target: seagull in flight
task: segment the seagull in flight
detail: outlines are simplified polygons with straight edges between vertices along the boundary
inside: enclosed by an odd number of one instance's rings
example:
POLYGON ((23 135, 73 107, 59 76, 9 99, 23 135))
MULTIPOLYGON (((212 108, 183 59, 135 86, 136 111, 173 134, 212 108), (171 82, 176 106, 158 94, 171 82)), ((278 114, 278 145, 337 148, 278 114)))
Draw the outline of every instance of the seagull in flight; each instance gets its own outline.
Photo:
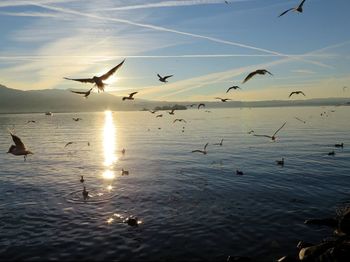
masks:
POLYGON ((267 70, 265 69, 259 69, 257 70, 252 72, 248 74, 248 75, 243 81, 243 83, 247 82, 249 80, 253 77, 258 74, 263 75, 265 75, 267 73, 271 75, 272 76, 273 74, 267 70))
POLYGON ((123 102, 125 100, 134 100, 134 97, 133 96, 139 92, 132 92, 134 93, 130 93, 129 96, 125 97, 122 98, 123 102))
POLYGON ((293 95, 296 94, 296 95, 301 94, 305 96, 306 96, 304 92, 303 94, 303 91, 294 91, 290 93, 289 98, 293 95))
POLYGON ((73 120, 77 122, 83 119, 81 118, 77 117, 79 118, 72 118, 73 120))
POLYGON ((206 149, 209 143, 206 143, 205 147, 204 145, 204 150, 193 150, 192 153, 197 152, 201 153, 205 155, 207 154, 207 153, 206 149))
POLYGON ((200 103, 197 108, 200 109, 201 105, 203 107, 205 107, 205 104, 204 103, 200 103))
POLYGON ((225 139, 221 139, 220 143, 215 143, 212 145, 217 145, 222 146, 223 144, 223 140, 225 139))
POLYGON ((167 112, 171 115, 175 115, 174 114, 175 109, 173 109, 169 112, 167 112))
POLYGON ((65 144, 64 148, 65 148, 70 145, 74 143, 75 142, 69 142, 65 144))
POLYGON ((279 131, 286 125, 286 121, 272 136, 266 135, 261 135, 253 134, 253 136, 262 137, 266 137, 271 138, 272 141, 275 141, 276 140, 276 136, 279 131))
POLYGON ((161 117, 163 117, 163 114, 160 114, 156 116, 156 118, 161 117))
POLYGON ((176 119, 172 122, 174 123, 178 121, 178 122, 182 122, 187 123, 184 119, 176 119))
POLYGON ((92 78, 88 78, 76 79, 68 78, 64 77, 64 79, 82 82, 83 83, 90 83, 95 84, 96 87, 97 85, 98 91, 99 92, 103 92, 106 85, 103 81, 106 80, 112 75, 122 66, 125 61, 125 58, 122 62, 110 70, 106 73, 100 76, 93 76, 92 78))
POLYGON ((303 120, 297 117, 294 118, 301 122, 305 124, 306 124, 306 121, 303 120))
POLYGON ((24 144, 19 137, 15 135, 10 132, 10 134, 15 145, 11 145, 7 153, 10 153, 16 156, 24 155, 24 161, 26 161, 26 158, 28 154, 34 154, 26 148, 24 144))
POLYGON ((157 112, 157 110, 148 110, 149 112, 153 114, 157 112))
POLYGON ((34 120, 29 120, 28 119, 27 124, 32 123, 36 123, 36 121, 34 120))
POLYGON ((232 99, 227 98, 223 98, 217 97, 214 99, 218 99, 222 101, 223 102, 227 102, 227 101, 232 99))
POLYGON ((73 93, 84 95, 85 98, 89 98, 87 97, 92 93, 90 92, 94 89, 92 87, 90 90, 86 91, 77 91, 69 90, 73 93))
POLYGON ((166 80, 174 75, 168 75, 163 77, 158 74, 157 75, 159 79, 159 81, 164 82, 162 83, 167 83, 168 81, 166 80))
POLYGON ((306 0, 303 0, 299 5, 298 7, 294 7, 287 10, 280 14, 279 17, 280 17, 284 15, 290 11, 293 11, 291 10, 301 13, 303 12, 303 6, 306 0))
POLYGON ((230 90, 235 89, 233 90, 241 89, 239 86, 232 86, 228 88, 226 92, 227 94, 230 90))

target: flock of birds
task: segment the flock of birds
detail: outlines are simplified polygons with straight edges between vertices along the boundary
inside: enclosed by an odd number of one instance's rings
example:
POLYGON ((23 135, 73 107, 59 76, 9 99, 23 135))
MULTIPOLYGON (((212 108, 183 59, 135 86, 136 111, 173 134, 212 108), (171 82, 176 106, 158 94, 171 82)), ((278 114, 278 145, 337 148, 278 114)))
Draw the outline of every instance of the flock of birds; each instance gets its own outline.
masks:
MULTIPOLYGON (((64 77, 64 79, 84 83, 89 83, 95 85, 87 91, 70 91, 76 94, 81 95, 86 98, 90 96, 94 89, 97 88, 97 92, 104 92, 107 85, 104 81, 111 77, 118 69, 122 67, 125 62, 125 58, 124 60, 104 74, 99 76, 94 76, 90 78, 72 78, 64 77)), ((20 138, 16 135, 9 131, 15 145, 11 145, 7 153, 10 153, 16 156, 24 156, 24 160, 26 161, 27 156, 34 153, 32 151, 28 150, 20 138)), ((267 75, 274 76, 271 72, 265 69, 258 69, 251 72, 246 76, 242 82, 244 84, 259 75, 267 75)), ((247 133, 257 137, 265 137, 271 139, 271 141, 275 141, 278 133, 284 128, 287 123, 286 122, 271 135, 261 134, 256 134, 253 129, 247 133)), ((306 0, 304 0, 296 7, 290 8, 279 15, 279 18, 291 11, 295 11, 301 13, 303 12, 303 6, 306 0)), ((169 78, 173 77, 174 75, 168 75, 162 76, 157 73, 158 80, 163 83, 167 83, 169 78)), ((129 101, 135 100, 135 95, 139 93, 137 91, 131 93, 127 96, 122 97, 122 101, 131 100, 129 101)), ((202 149, 193 150, 192 153, 200 153, 206 156, 207 152, 207 147, 209 143, 206 143, 202 149)), ((203 103, 191 104, 186 107, 192 108, 196 106, 198 110, 207 106, 203 103)), ((232 91, 243 89, 237 85, 233 85, 226 90, 226 94, 232 91)), ((295 95, 301 95, 306 96, 304 92, 300 90, 296 90, 289 94, 289 98, 295 95)), ((214 97, 222 102, 228 102, 231 98, 214 97)), ((177 122, 187 123, 185 119, 178 118, 173 120, 173 124, 177 122)), ((84 199, 88 199, 88 193, 84 185, 83 194, 84 199)), ((277 165, 284 166, 284 158, 276 161, 277 165)), ((236 169, 236 175, 243 175, 242 171, 236 169)), ((175 114, 175 109, 168 112, 171 116, 175 114)), ((335 144, 335 147, 339 147, 343 148, 344 144, 335 144)), ((307 122, 297 117, 294 118, 301 122, 305 123, 307 122)), ((149 110, 150 113, 155 114, 158 110, 149 110)), ((223 145, 223 138, 220 143, 213 144, 221 146, 223 145)), ((74 118, 72 119, 77 122, 83 119, 79 118, 74 118)), ((157 114, 156 118, 163 117, 163 114, 157 114)), ((66 147, 74 143, 69 141, 65 146, 66 147)), ((121 174, 128 174, 128 171, 123 170, 121 174)), ((35 120, 30 120, 26 123, 35 123, 35 120)), ((328 155, 335 155, 334 151, 328 153, 328 155)), ((80 181, 84 184, 84 179, 82 176, 80 181)), ((322 112, 320 116, 326 115, 326 112, 322 112)), ((344 93, 347 87, 343 87, 344 93)), ((122 150, 123 154, 125 153, 125 149, 122 150)), ((225 1, 226 5, 230 2, 225 1)), ((208 109, 204 112, 210 112, 208 109)), ((184 133, 184 126, 182 131, 184 133)))

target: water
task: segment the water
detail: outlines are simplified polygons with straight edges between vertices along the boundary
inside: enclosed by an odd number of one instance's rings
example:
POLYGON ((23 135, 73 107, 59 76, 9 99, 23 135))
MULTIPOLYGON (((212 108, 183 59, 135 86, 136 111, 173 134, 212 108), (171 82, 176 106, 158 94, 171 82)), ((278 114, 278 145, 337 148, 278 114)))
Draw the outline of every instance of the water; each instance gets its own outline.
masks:
POLYGON ((148 112, 124 112, 57 114, 51 117, 43 114, 0 115, 0 258, 16 260, 160 260, 164 261, 183 260, 225 260, 228 255, 247 256, 263 261, 269 261, 294 252, 298 240, 318 242, 332 233, 331 229, 306 226, 302 222, 308 218, 328 216, 335 214, 335 208, 349 203, 350 167, 350 136, 349 107, 328 108, 306 108, 220 109, 207 113, 203 110, 176 111, 174 116, 164 113, 161 119, 148 112), (13 129, 33 153, 25 163, 22 157, 5 154, 12 141, 6 129, 13 129), (271 134, 287 120, 287 125, 279 132, 277 141, 273 143, 267 138, 255 137, 247 134, 252 128, 258 134, 271 134), (142 223, 137 227, 132 227, 121 221, 128 216, 136 216, 142 223), (85 185, 91 197, 85 202, 81 193, 83 185, 79 181, 82 174, 85 180, 85 185), (208 154, 190 153, 195 149, 201 149, 209 141, 208 154), (276 166, 275 161, 285 157, 285 167, 276 166), (174 118, 185 118, 187 123, 172 123, 174 118), (127 177, 119 175, 122 168, 131 172, 127 177), (334 144, 344 142, 345 148, 334 148, 334 144), (235 173, 236 169, 242 170, 245 174, 238 177, 235 173), (328 117, 319 116, 322 111, 329 111, 328 117), (73 122, 72 117, 81 117, 83 121, 73 122), (223 137, 223 147, 211 145, 220 142, 223 137), (337 151, 335 157, 326 154, 333 150, 337 151), (306 124, 296 120, 296 116, 305 120, 306 124), (75 143, 64 148, 64 144, 71 141, 75 143), (124 147, 127 151, 124 156, 120 152, 124 147), (29 119, 38 122, 26 124, 29 119))

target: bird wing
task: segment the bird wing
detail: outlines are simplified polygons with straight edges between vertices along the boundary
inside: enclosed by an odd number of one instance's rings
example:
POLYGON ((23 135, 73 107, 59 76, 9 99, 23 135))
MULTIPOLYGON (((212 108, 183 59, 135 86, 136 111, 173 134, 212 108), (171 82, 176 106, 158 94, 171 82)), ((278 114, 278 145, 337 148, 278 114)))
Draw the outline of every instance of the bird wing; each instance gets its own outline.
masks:
POLYGON ((243 80, 243 83, 247 82, 249 80, 256 74, 258 73, 255 71, 250 73, 249 73, 247 77, 243 80))
POLYGON ((204 151, 205 151, 209 143, 205 143, 207 144, 204 146, 204 151))
POLYGON ((125 61, 125 58, 121 63, 116 66, 103 75, 99 77, 101 80, 105 80, 109 78, 112 74, 122 66, 125 61))
POLYGON ((193 150, 192 153, 197 152, 203 153, 203 151, 201 150, 193 150))
POLYGON ((63 147, 67 147, 69 145, 73 144, 73 142, 69 142, 63 147))
POLYGON ((64 79, 69 80, 78 81, 84 83, 95 83, 95 81, 91 78, 80 79, 76 79, 68 78, 64 77, 64 79))
POLYGON ((262 137, 266 137, 271 138, 271 136, 267 135, 263 135, 253 134, 253 136, 262 137))
POLYGON ((162 78, 158 73, 157 76, 160 78, 158 79, 162 79, 162 78))
POLYGON ((19 137, 11 133, 10 133, 15 144, 17 148, 21 149, 25 149, 25 145, 24 144, 19 137))
POLYGON ((226 92, 227 93, 232 89, 235 87, 229 87, 226 92))
POLYGON ((280 14, 279 17, 283 16, 284 15, 290 11, 295 9, 296 8, 291 8, 287 10, 280 14))
POLYGON ((138 93, 139 92, 132 92, 134 93, 130 93, 129 96, 129 97, 133 97, 134 95, 138 93))
POLYGON ((180 119, 176 119, 172 122, 174 123, 178 121, 180 121, 180 119))
POLYGON ((303 0, 298 7, 298 8, 302 8, 306 0, 303 0))
POLYGON ((305 96, 306 96, 304 92, 302 91, 299 92, 304 95, 305 96))
POLYGON ((69 90, 73 93, 79 94, 83 94, 86 95, 89 91, 90 93, 91 89, 88 91, 77 91, 69 90))
POLYGON ((291 92, 289 96, 290 97, 294 94, 296 94, 296 92, 291 92))
POLYGON ((286 121, 273 135, 274 136, 286 125, 286 121))
POLYGON ((215 99, 217 99, 221 100, 223 99, 219 97, 215 97, 215 99))
POLYGON ((198 105, 198 110, 201 106, 205 107, 205 104, 202 103, 198 105))
POLYGON ((163 79, 166 80, 168 78, 172 77, 174 75, 167 75, 169 76, 164 76, 163 79))
POLYGON ((272 77, 273 74, 267 70, 265 69, 263 69, 263 72, 270 74, 272 77))

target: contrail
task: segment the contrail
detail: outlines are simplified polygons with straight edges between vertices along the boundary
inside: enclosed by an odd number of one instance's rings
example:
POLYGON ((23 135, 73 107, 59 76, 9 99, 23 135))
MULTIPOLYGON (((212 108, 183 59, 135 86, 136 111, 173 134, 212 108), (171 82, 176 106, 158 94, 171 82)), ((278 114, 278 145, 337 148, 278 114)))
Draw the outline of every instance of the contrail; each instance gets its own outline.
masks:
POLYGON ((127 24, 140 27, 151 29, 158 31, 173 33, 187 36, 195 38, 208 40, 214 42, 234 46, 236 46, 261 52, 275 55, 283 57, 289 57, 293 59, 311 63, 319 66, 324 67, 331 68, 331 67, 322 63, 305 59, 300 57, 296 57, 292 55, 285 54, 278 52, 266 49, 253 46, 231 41, 224 40, 217 38, 186 32, 155 25, 134 22, 129 20, 107 17, 102 17, 94 14, 84 13, 77 11, 69 9, 42 4, 32 2, 29 4, 36 6, 55 11, 64 13, 77 15, 95 19, 105 21, 110 21, 127 24))
MULTIPOLYGON (((99 11, 123 11, 130 10, 143 9, 154 8, 175 7, 188 6, 203 5, 224 4, 224 0, 195 0, 191 1, 160 1, 162 2, 144 4, 134 5, 115 7, 100 9, 97 10, 99 11)), ((230 3, 237 2, 247 2, 252 0, 231 0, 230 3)))

